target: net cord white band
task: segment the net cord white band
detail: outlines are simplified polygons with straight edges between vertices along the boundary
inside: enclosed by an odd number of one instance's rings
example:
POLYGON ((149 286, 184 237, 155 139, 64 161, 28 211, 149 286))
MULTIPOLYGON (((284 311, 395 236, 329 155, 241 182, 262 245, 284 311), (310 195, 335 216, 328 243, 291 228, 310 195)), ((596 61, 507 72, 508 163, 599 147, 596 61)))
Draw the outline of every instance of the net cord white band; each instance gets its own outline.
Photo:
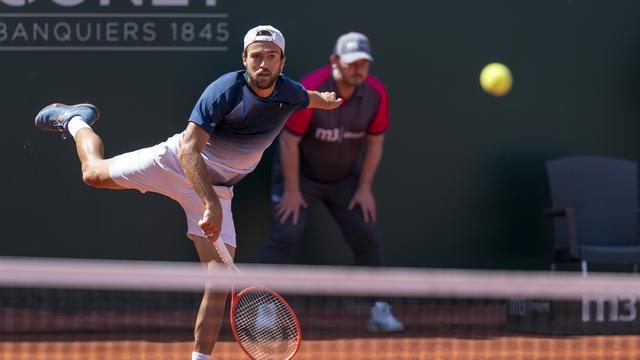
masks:
POLYGON ((219 271, 210 274, 206 266, 195 263, 145 261, 60 259, 0 257, 0 285, 5 286, 38 287, 47 286, 60 286, 66 288, 96 288, 154 290, 201 291, 206 283, 209 287, 227 290, 230 279, 238 289, 259 283, 283 294, 300 294, 421 297, 438 296, 492 298, 521 297, 559 299, 578 299, 582 296, 597 296, 611 294, 640 296, 640 277, 632 274, 592 273, 585 278, 578 272, 541 272, 474 270, 316 266, 296 266, 241 264, 242 273, 225 271, 224 267, 219 271))

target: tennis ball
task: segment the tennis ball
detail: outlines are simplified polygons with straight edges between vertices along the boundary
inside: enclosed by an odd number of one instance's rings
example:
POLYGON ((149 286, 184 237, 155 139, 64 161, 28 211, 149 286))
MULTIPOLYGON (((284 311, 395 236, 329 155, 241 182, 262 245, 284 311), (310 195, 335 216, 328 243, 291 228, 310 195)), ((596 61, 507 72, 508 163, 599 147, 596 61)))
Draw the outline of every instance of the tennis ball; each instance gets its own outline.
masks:
POLYGON ((506 95, 510 90, 512 86, 512 76, 508 67, 500 63, 490 63, 483 68, 480 74, 480 84, 484 91, 494 96, 499 97, 506 95))

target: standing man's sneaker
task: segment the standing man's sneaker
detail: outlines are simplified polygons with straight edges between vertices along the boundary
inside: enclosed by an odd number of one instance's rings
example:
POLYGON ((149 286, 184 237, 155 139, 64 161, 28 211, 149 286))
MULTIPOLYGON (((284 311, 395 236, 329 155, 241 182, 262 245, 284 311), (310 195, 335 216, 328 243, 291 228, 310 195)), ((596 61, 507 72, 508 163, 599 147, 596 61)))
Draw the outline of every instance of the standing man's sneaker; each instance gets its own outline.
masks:
POLYGON ((37 115, 35 119, 35 126, 41 130, 50 131, 57 131, 65 133, 68 133, 67 126, 70 120, 76 116, 80 116, 84 122, 91 126, 99 119, 100 114, 98 110, 94 105, 86 103, 85 104, 69 105, 54 103, 42 109, 37 115))
POLYGON ((269 304, 262 304, 258 305, 257 310, 255 322, 255 326, 256 330, 261 331, 267 331, 270 329, 274 329, 277 325, 277 313, 276 304, 267 303, 269 304))
POLYGON ((370 310, 371 316, 368 322, 368 330, 374 332, 399 332, 404 330, 404 325, 400 321, 395 318, 391 312, 391 307, 388 303, 377 301, 370 310))

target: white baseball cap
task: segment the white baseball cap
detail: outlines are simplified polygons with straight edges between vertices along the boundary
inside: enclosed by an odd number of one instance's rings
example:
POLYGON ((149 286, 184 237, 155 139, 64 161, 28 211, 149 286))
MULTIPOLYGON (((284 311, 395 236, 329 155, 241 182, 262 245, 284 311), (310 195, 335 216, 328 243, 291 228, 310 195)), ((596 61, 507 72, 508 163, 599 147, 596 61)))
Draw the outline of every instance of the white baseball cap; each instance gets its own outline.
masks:
POLYGON ((268 25, 259 25, 249 30, 246 34, 244 38, 244 51, 251 44, 258 41, 266 41, 275 43, 281 49, 284 55, 285 47, 285 41, 284 37, 281 32, 272 26, 268 25))
POLYGON ((347 63, 351 63, 358 60, 365 59, 371 61, 373 61, 369 39, 363 34, 355 32, 349 32, 339 37, 336 43, 334 55, 337 55, 347 63))

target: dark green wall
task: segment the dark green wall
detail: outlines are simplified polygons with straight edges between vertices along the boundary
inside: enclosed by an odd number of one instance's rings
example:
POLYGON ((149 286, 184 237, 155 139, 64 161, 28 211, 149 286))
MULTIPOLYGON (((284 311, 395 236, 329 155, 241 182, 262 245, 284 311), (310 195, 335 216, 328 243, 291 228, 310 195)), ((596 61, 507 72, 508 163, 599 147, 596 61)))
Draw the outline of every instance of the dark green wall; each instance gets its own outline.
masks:
MULTIPOLYGON (((391 97, 392 126, 387 136, 385 153, 375 185, 388 265, 399 266, 515 268, 545 268, 550 245, 550 229, 540 210, 548 205, 544 161, 557 156, 579 154, 617 156, 637 160, 640 156, 639 135, 640 53, 640 3, 636 1, 473 1, 315 2, 288 0, 265 2, 219 0, 213 12, 229 14, 228 52, 120 52, 0 51, 0 99, 4 129, 0 147, 5 161, 0 189, 3 210, 0 255, 183 260, 196 259, 191 245, 184 235, 185 225, 181 209, 172 201, 154 194, 84 188, 72 141, 35 130, 32 119, 40 108, 52 102, 92 102, 101 107, 103 118, 94 128, 104 138, 108 156, 154 144, 183 129, 191 108, 206 85, 223 73, 240 68, 241 39, 248 28, 260 23, 270 23, 283 31, 287 40, 287 74, 295 79, 325 63, 339 34, 355 29, 371 37, 376 60, 371 71, 386 83, 391 97), (514 73, 514 88, 508 96, 497 99, 482 92, 478 84, 479 71, 487 62, 504 62, 514 73)), ((273 149, 269 150, 257 170, 237 186, 234 206, 239 245, 238 261, 255 262, 269 230, 269 168, 273 149)), ((350 257, 325 209, 317 208, 300 251, 300 262, 319 264, 350 264, 350 257)), ((51 5, 50 0, 38 0, 27 8, 11 8, 0 4, 0 19, 9 12, 76 11, 82 12, 133 11, 204 12, 203 1, 193 1, 193 8, 158 8, 128 6, 124 1, 109 9, 97 6, 97 0, 67 9, 51 5)))

